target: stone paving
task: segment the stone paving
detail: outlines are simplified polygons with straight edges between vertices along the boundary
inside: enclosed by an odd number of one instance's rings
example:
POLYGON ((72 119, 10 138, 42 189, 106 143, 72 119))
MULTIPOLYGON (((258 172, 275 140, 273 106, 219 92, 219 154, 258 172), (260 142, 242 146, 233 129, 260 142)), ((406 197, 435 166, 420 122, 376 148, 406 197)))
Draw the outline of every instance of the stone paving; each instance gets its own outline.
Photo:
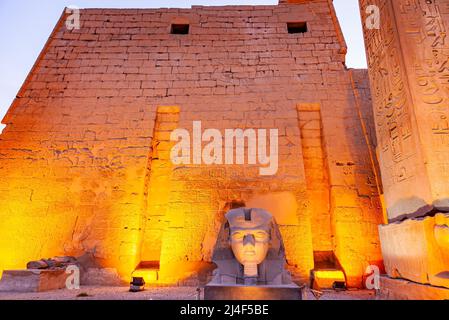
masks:
MULTIPOLYGON (((65 289, 45 292, 33 293, 0 292, 0 300, 198 300, 198 292, 196 287, 171 287, 147 288, 144 292, 132 293, 128 291, 128 287, 109 287, 87 286, 77 290, 69 290, 65 289)), ((334 292, 330 291, 324 293, 320 300, 374 300, 376 295, 371 291, 363 290, 357 291, 334 292)), ((307 300, 317 300, 312 293, 308 291, 307 296, 307 300)), ((201 291, 201 300, 203 297, 203 291, 201 291)))

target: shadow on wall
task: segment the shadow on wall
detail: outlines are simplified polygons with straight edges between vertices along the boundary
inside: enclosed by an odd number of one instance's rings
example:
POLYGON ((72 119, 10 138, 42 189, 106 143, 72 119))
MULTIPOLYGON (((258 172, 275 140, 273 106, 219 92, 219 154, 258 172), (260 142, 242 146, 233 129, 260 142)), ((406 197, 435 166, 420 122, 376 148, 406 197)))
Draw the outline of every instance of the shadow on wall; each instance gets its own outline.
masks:
POLYGON ((222 225, 225 219, 225 214, 232 209, 236 209, 247 206, 243 200, 233 200, 226 203, 218 213, 213 217, 215 217, 213 222, 208 230, 205 235, 201 248, 202 253, 202 257, 204 261, 212 261, 212 257, 214 248, 222 225))
POLYGON ((383 223, 383 216, 375 176, 375 168, 367 155, 369 154, 369 139, 366 139, 360 117, 353 108, 358 101, 352 90, 348 90, 342 97, 341 101, 336 100, 334 104, 323 103, 323 125, 326 151, 329 156, 328 162, 330 169, 331 201, 332 211, 332 223, 334 238, 334 251, 346 275, 349 287, 364 287, 363 280, 367 267, 373 264, 382 267, 382 257, 378 230, 378 226, 383 223), (335 124, 335 115, 329 112, 331 107, 337 110, 346 121, 335 124), (337 135, 338 139, 330 140, 337 135))
POLYGON ((410 211, 410 208, 419 208, 411 213, 406 213, 388 221, 391 223, 403 221, 407 219, 410 219, 427 216, 433 216, 438 213, 445 212, 449 212, 449 207, 445 206, 441 206, 440 204, 445 204, 449 203, 449 198, 441 199, 430 204, 423 199, 418 197, 408 197, 410 198, 401 199, 397 200, 391 207, 388 207, 388 211, 397 212, 405 212, 410 211))

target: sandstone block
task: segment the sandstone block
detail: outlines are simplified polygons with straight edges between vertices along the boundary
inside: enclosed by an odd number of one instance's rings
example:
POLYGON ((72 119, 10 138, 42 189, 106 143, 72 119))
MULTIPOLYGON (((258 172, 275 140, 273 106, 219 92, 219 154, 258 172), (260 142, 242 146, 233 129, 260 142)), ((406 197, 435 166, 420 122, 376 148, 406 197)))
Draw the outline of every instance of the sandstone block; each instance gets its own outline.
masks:
POLYGON ((407 220, 401 223, 397 223, 381 226, 379 229, 385 266, 389 276, 393 278, 401 278, 424 284, 429 284, 449 288, 449 216, 446 214, 438 214, 437 216, 411 220, 407 220))
POLYGON ((68 275, 65 273, 65 269, 57 270, 36 270, 31 269, 27 270, 4 270, 0 283, 0 291, 15 292, 39 292, 48 291, 65 288, 68 275))

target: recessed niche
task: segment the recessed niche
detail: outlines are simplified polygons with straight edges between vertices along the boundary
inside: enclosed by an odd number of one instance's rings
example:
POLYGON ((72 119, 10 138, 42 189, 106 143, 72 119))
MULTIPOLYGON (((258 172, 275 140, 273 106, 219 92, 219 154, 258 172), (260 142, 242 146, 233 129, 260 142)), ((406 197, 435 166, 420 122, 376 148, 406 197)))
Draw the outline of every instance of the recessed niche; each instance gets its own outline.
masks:
POLYGON ((307 22, 288 22, 287 25, 288 33, 293 34, 304 33, 308 32, 308 29, 307 22))
POLYGON ((171 27, 171 34, 185 35, 189 34, 190 25, 188 24, 172 24, 171 27))

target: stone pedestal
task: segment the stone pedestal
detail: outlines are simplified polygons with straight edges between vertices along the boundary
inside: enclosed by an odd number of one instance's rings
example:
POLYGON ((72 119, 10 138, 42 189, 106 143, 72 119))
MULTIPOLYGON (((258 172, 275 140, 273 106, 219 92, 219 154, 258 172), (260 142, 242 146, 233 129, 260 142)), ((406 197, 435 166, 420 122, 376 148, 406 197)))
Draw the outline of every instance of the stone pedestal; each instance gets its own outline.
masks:
POLYGON ((216 285, 210 284, 205 287, 204 296, 204 300, 302 300, 304 287, 300 287, 296 285, 264 286, 253 286, 231 285, 216 285))
POLYGON ((31 269, 27 270, 4 270, 0 285, 0 291, 13 292, 40 292, 61 289, 66 287, 66 280, 69 274, 66 274, 64 269, 60 270, 36 270, 31 269))

